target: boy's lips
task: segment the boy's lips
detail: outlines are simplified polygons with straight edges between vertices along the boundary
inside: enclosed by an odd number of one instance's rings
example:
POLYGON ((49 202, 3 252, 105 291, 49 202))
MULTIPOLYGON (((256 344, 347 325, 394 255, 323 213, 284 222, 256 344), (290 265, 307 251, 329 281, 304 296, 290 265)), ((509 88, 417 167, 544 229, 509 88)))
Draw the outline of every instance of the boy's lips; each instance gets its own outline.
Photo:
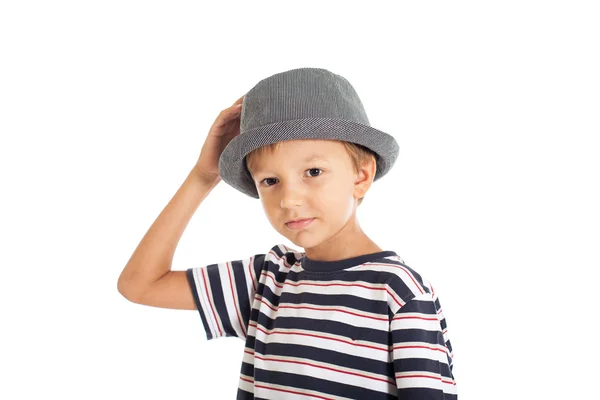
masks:
POLYGON ((300 219, 300 220, 286 222, 286 226, 291 229, 298 230, 298 229, 302 229, 308 226, 315 219, 313 218, 308 218, 304 219, 300 219))

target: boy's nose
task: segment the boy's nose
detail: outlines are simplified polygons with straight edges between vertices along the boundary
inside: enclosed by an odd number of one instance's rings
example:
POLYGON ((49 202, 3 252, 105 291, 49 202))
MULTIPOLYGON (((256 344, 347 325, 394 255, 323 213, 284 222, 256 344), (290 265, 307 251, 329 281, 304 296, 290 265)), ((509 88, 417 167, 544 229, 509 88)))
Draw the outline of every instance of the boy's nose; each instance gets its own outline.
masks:
POLYGON ((302 201, 297 197, 299 196, 283 196, 281 200, 280 204, 282 208, 286 208, 302 206, 302 201))
POLYGON ((306 202, 307 197, 310 195, 311 188, 300 180, 286 179, 287 180, 282 180, 278 183, 279 187, 277 193, 280 197, 280 207, 285 208, 303 206, 306 202))
POLYGON ((282 196, 281 198, 280 205, 282 208, 297 207, 303 205, 302 197, 303 195, 299 189, 297 185, 288 185, 283 187, 281 192, 282 196))

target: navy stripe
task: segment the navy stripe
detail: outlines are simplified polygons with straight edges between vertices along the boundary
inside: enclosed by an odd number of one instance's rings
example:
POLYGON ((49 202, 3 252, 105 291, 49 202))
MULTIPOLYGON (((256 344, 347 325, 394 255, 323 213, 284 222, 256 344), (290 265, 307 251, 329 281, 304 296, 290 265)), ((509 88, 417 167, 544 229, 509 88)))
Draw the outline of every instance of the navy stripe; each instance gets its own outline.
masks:
POLYGON ((404 400, 457 400, 457 395, 447 393, 437 390, 429 388, 401 388, 398 394, 398 398, 404 400))
POLYGON ((401 329, 399 330, 392 330, 392 338, 395 343, 411 342, 418 341, 426 343, 435 345, 440 344, 444 345, 442 340, 441 344, 439 338, 441 334, 437 331, 428 331, 417 329, 401 329))
POLYGON ((434 360, 419 358, 408 358, 404 359, 398 359, 394 361, 394 369, 396 373, 401 372, 420 371, 424 371, 433 373, 437 373, 447 378, 451 377, 450 371, 447 365, 443 364, 438 361, 434 360))
POLYGON ((218 264, 211 264, 206 267, 207 274, 212 290, 212 298, 214 303, 215 311, 219 317, 223 327, 223 332, 225 336, 238 336, 237 332, 234 329, 230 322, 230 317, 227 311, 224 298, 224 291, 230 295, 230 287, 224 288, 223 289, 219 273, 219 268, 218 264))
POLYGON ((200 303, 195 281, 194 280, 192 268, 191 268, 186 271, 186 276, 191 288, 196 306, 201 318, 206 335, 208 340, 214 339, 209 327, 208 322, 203 309, 200 303))
POLYGON ((241 389, 238 389, 236 400, 259 400, 259 398, 255 398, 253 394, 245 391, 241 389))
POLYGON ((242 361, 242 365, 240 371, 241 374, 252 377, 254 376, 254 365, 246 362, 242 361))
MULTIPOLYGON (((394 372, 391 364, 375 360, 331 350, 324 348, 318 348, 306 345, 295 345, 283 343, 268 343, 268 356, 272 357, 282 356, 293 357, 313 361, 317 361, 336 365, 376 374, 380 374, 385 376, 394 377, 394 372)), ((257 353, 267 354, 266 345, 261 341, 257 339, 255 348, 257 353)))
POLYGON ((251 306, 250 303, 248 289, 248 282, 247 282, 243 264, 242 261, 233 261, 231 262, 233 274, 235 282, 235 288, 238 299, 238 305, 245 331, 247 332, 251 306))
POLYGON ((434 302, 430 301, 424 301, 416 298, 406 303, 398 313, 417 313, 428 314, 433 316, 437 316, 437 311, 434 302))
POLYGON ((398 399, 397 395, 391 395, 357 386, 339 383, 334 381, 296 374, 274 371, 268 371, 256 368, 255 371, 255 381, 265 382, 280 385, 309 390, 314 390, 333 395, 357 399, 382 400, 389 400, 398 399))
MULTIPOLYGON (((323 333, 344 336, 350 340, 365 340, 383 345, 388 345, 389 333, 388 331, 374 329, 355 326, 333 320, 319 320, 318 322, 299 317, 287 317, 279 316, 273 319, 260 312, 258 318, 257 324, 264 329, 269 330, 276 328, 308 330, 317 333, 323 333)), ((387 326, 388 322, 381 322, 381 324, 387 326)))
POLYGON ((353 295, 339 294, 320 294, 307 292, 298 294, 286 292, 282 294, 280 302, 281 304, 285 303, 292 304, 308 303, 317 306, 337 306, 350 308, 358 312, 362 311, 370 313, 379 314, 382 319, 387 319, 388 313, 388 306, 387 301, 372 299, 367 299, 353 295))

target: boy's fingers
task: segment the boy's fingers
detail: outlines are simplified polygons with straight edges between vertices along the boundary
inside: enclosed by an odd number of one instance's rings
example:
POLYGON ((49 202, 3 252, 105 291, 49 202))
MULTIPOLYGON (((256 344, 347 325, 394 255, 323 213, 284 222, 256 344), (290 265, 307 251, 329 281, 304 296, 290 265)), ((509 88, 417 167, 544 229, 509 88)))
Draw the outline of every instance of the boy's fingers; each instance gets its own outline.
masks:
POLYGON ((231 120, 238 117, 242 107, 236 107, 235 105, 221 111, 217 119, 217 120, 221 120, 217 123, 217 126, 222 126, 226 124, 231 120))
POLYGON ((241 104, 243 101, 244 96, 245 98, 245 94, 242 96, 233 103, 232 106, 237 104, 241 104))

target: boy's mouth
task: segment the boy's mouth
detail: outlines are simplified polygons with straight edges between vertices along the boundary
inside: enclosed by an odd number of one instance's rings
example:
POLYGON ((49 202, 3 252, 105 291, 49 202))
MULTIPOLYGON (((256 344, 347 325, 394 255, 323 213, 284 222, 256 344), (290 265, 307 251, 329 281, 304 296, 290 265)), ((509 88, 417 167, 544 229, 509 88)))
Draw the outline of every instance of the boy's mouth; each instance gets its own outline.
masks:
POLYGON ((295 230, 302 229, 308 226, 315 219, 313 218, 305 218, 307 219, 303 219, 292 221, 290 221, 286 222, 286 226, 291 229, 295 230))

